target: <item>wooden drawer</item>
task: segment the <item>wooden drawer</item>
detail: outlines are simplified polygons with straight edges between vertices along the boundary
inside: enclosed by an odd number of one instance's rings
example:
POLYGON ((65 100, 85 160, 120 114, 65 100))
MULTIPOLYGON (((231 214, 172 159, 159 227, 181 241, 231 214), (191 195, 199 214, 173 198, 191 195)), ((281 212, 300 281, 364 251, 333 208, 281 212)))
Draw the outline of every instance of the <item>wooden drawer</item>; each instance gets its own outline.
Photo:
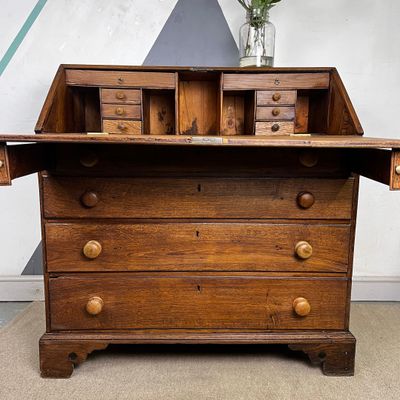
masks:
POLYGON ((293 89, 328 89, 330 80, 328 72, 324 73, 269 73, 247 74, 223 74, 223 90, 261 90, 265 89, 270 90, 293 89))
POLYGON ((295 117, 295 111, 294 107, 284 107, 281 106, 277 107, 256 107, 256 120, 261 121, 293 121, 295 117))
POLYGON ((103 131, 112 134, 129 134, 138 135, 142 134, 142 121, 118 120, 113 120, 103 119, 103 131))
POLYGON ((46 177, 43 180, 44 202, 44 214, 46 218, 244 218, 349 219, 351 215, 351 205, 354 179, 286 179, 196 178, 79 178, 46 177), (305 192, 310 193, 315 203, 306 210, 298 205, 298 197, 305 192), (89 206, 83 204, 88 196, 91 200, 89 206))
POLYGON ((118 118, 122 119, 126 118, 131 119, 141 119, 141 105, 121 104, 101 104, 101 113, 103 118, 118 118))
POLYGON ((150 276, 131 274, 94 274, 89 276, 69 275, 50 278, 49 285, 51 330, 82 330, 165 329, 247 329, 268 330, 291 329, 297 330, 310 329, 345 329, 346 292, 348 282, 344 279, 310 279, 225 276, 214 276, 201 274, 189 275, 150 276), (306 316, 300 317, 293 311, 293 301, 298 297, 306 298, 311 307, 311 312, 306 316), (99 297, 104 305, 98 315, 90 315, 86 310, 87 302, 93 297, 99 297))
POLYGON ((68 69, 66 71, 66 84, 72 86, 86 86, 109 87, 127 87, 163 89, 175 89, 175 73, 161 72, 127 71, 102 71, 90 70, 68 69))
POLYGON ((114 103, 135 104, 141 104, 141 90, 129 89, 101 89, 101 103, 114 103))
POLYGON ((349 225, 278 224, 234 222, 230 223, 167 223, 103 224, 97 223, 47 223, 45 228, 47 249, 47 268, 49 272, 78 271, 131 271, 204 270, 247 271, 347 272, 350 232, 349 225), (296 246, 303 241, 306 247, 312 249, 312 255, 307 259, 300 258, 296 253, 296 246), (83 254, 89 251, 88 258, 83 254))
POLYGON ((256 100, 257 106, 266 106, 287 105, 295 105, 297 98, 297 91, 282 91, 279 90, 275 91, 256 91, 256 100))
POLYGON ((256 122, 255 127, 255 135, 266 136, 272 136, 277 135, 275 136, 289 135, 294 133, 294 122, 282 121, 272 121, 268 122, 256 122))

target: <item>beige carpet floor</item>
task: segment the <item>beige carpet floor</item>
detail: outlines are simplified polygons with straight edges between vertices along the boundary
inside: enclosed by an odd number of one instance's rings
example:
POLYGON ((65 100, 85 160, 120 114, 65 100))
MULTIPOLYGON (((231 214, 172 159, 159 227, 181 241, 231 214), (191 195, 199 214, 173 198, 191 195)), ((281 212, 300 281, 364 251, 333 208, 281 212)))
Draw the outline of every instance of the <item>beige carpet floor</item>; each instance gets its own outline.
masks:
POLYGON ((356 373, 354 377, 324 377, 318 367, 311 366, 301 354, 285 351, 286 347, 250 346, 230 347, 212 346, 147 346, 114 346, 105 351, 92 353, 86 362, 77 368, 70 379, 57 380, 40 378, 38 364, 38 340, 44 329, 44 308, 42 303, 33 303, 6 327, 0 330, 0 400, 16 399, 20 400, 71 399, 99 400, 106 399, 165 399, 209 399, 290 400, 327 399, 400 400, 400 304, 380 304, 366 303, 352 305, 351 328, 358 340, 356 364, 356 373))

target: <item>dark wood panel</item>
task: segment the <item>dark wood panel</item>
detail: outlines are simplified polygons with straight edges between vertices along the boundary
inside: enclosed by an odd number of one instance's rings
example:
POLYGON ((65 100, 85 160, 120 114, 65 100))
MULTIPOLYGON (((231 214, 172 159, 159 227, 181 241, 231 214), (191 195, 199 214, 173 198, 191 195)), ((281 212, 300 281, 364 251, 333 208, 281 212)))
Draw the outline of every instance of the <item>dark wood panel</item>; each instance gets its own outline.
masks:
POLYGON ((82 178, 78 180, 71 178, 54 178, 46 177, 44 181, 44 208, 46 217, 67 218, 198 218, 288 218, 345 219, 350 218, 353 180, 283 179, 222 179, 202 178, 190 179, 148 178, 118 179, 82 178), (308 209, 300 208, 297 204, 297 196, 303 192, 311 192, 316 202, 308 209), (87 191, 94 192, 99 202, 92 208, 85 208, 81 202, 82 195, 87 191))
POLYGON ((285 271, 347 272, 350 226, 328 225, 244 223, 208 223, 203 221, 194 223, 162 223, 128 224, 46 223, 47 246, 47 267, 49 272, 64 271, 115 271, 140 270, 163 271, 172 270, 285 271), (83 249, 87 243, 94 240, 101 245, 101 253, 94 259, 87 258, 84 254, 83 249), (300 259, 295 252, 296 244, 301 241, 306 241, 312 248, 312 256, 308 259, 300 259))
POLYGON ((164 328, 231 329, 323 329, 344 329, 345 301, 347 280, 327 279, 277 279, 242 277, 233 277, 193 276, 189 278, 171 277, 166 276, 154 278, 150 276, 134 277, 127 275, 114 275, 108 274, 106 278, 103 274, 84 277, 68 275, 50 279, 49 288, 52 307, 51 326, 52 330, 116 329, 164 328), (299 297, 305 297, 311 306, 311 311, 306 317, 299 317, 293 311, 293 301, 299 297), (89 315, 86 310, 87 301, 94 296, 102 298, 104 306, 98 315, 89 315))

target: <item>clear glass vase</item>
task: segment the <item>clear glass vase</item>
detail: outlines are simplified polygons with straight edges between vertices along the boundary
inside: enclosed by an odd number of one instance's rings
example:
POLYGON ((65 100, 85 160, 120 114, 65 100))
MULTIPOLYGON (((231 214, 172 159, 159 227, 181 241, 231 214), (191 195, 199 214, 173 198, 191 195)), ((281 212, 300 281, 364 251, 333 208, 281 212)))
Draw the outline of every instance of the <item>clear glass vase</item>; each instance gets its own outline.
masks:
POLYGON ((254 9, 247 12, 246 23, 241 26, 239 34, 240 38, 240 67, 247 67, 252 66, 261 67, 273 67, 274 63, 275 43, 275 27, 269 20, 269 13, 260 9, 254 9))

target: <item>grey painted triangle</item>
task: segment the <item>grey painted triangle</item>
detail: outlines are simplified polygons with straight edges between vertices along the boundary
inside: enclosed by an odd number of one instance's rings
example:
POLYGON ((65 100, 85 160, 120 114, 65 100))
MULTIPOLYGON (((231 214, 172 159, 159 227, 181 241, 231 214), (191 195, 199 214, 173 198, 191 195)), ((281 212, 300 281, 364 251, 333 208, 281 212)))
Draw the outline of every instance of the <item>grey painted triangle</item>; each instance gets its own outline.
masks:
POLYGON ((27 264, 22 273, 22 275, 41 275, 43 272, 43 262, 42 247, 42 243, 41 241, 35 250, 27 264))
POLYGON ((179 0, 174 8, 146 58, 143 65, 199 66, 239 66, 239 51, 220 6, 217 0, 179 0))

